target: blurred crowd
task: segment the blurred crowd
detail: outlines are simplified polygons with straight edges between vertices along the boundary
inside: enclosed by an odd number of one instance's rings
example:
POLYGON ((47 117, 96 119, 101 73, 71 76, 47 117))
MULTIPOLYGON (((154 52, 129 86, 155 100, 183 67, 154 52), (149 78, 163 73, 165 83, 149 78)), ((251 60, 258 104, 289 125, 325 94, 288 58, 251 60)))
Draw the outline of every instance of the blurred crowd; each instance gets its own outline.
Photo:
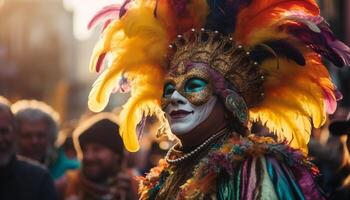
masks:
POLYGON ((32 100, 21 100, 12 104, 5 97, 0 97, 0 199, 53 200, 57 199, 76 200, 80 199, 93 200, 127 200, 138 199, 137 192, 137 177, 154 166, 165 153, 159 146, 158 142, 151 143, 148 151, 141 151, 141 155, 136 155, 127 154, 124 150, 122 139, 118 133, 118 127, 116 115, 112 113, 88 114, 83 115, 79 120, 60 123, 59 116, 53 108, 43 102, 32 100), (144 158, 139 162, 138 156, 144 158))
MULTIPOLYGON (((125 153, 122 140, 118 133, 119 129, 117 116, 113 112, 96 114, 83 114, 80 119, 64 122, 60 122, 59 116, 55 110, 44 102, 33 100, 21 100, 11 104, 5 97, 0 97, 0 199, 21 199, 32 200, 48 199, 53 200, 57 199, 72 200, 128 200, 138 199, 137 188, 137 177, 144 174, 162 158, 170 146, 170 142, 151 140, 147 149, 135 154, 125 153)), ((309 154, 320 170, 320 176, 316 177, 322 190, 332 199, 350 199, 350 141, 349 137, 350 131, 350 109, 345 107, 339 107, 336 113, 329 117, 325 126, 313 130, 312 136, 309 145, 309 154)), ((271 135, 261 125, 255 124, 253 128, 254 134, 265 135, 271 135)))

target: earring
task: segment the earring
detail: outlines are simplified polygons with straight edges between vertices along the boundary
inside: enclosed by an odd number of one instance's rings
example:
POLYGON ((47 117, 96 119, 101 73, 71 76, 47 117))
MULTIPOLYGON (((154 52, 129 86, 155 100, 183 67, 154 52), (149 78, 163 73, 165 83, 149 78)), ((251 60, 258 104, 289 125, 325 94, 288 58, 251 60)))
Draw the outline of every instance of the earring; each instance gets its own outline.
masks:
POLYGON ((226 97, 225 100, 225 106, 245 127, 248 123, 249 117, 249 113, 248 108, 243 98, 233 90, 225 90, 226 97))

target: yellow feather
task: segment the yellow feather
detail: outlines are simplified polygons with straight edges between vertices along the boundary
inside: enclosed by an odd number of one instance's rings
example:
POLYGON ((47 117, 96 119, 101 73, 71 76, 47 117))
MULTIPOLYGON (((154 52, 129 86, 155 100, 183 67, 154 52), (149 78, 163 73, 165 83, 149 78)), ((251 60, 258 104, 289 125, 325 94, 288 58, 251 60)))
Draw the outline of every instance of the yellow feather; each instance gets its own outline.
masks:
POLYGON ((163 80, 162 75, 164 72, 159 68, 149 65, 145 65, 137 69, 136 68, 128 73, 128 79, 131 79, 137 87, 133 87, 131 94, 131 99, 130 97, 128 101, 123 107, 123 109, 120 115, 120 132, 127 150, 133 152, 137 151, 139 148, 136 131, 136 127, 143 117, 154 115, 162 121, 164 116, 163 112, 160 107, 160 99, 162 94, 163 80))
POLYGON ((276 60, 272 59, 265 61, 262 65, 266 78, 264 87, 265 95, 265 99, 260 105, 250 109, 250 116, 252 121, 261 121, 268 129, 276 134, 280 140, 287 140, 291 146, 297 149, 300 149, 307 154, 307 144, 309 140, 312 126, 318 127, 325 123, 326 117, 323 92, 325 90, 333 90, 334 88, 330 80, 329 74, 326 69, 313 54, 309 54, 305 53, 307 62, 306 66, 300 66, 293 62, 283 58, 279 58, 279 66, 276 66, 276 60))
MULTIPOLYGON (((162 94, 163 80, 166 63, 167 44, 177 34, 189 30, 190 28, 202 26, 208 13, 208 6, 204 0, 194 0, 188 4, 187 12, 181 17, 175 15, 168 0, 160 0, 156 18, 154 14, 155 1, 143 0, 135 0, 130 6, 126 14, 118 21, 113 21, 105 30, 102 37, 95 47, 90 64, 90 70, 94 70, 99 57, 103 54, 108 53, 112 59, 109 67, 103 72, 95 83, 89 97, 89 106, 92 111, 101 111, 108 102, 110 94, 118 79, 121 74, 125 75, 132 85, 131 96, 120 115, 120 131, 126 147, 129 151, 137 151, 139 147, 136 131, 136 127, 143 117, 152 115, 157 117, 161 122, 161 131, 169 132, 169 125, 160 106, 160 99, 162 94)), ((265 98, 261 104, 250 109, 250 117, 252 121, 260 121, 264 124, 282 140, 287 140, 291 146, 307 153, 307 144, 309 140, 312 126, 319 127, 324 123, 326 118, 325 105, 325 93, 334 98, 333 92, 334 88, 327 70, 321 63, 320 58, 294 38, 277 28, 281 23, 278 19, 283 18, 291 6, 284 4, 286 8, 282 9, 271 6, 271 11, 265 9, 263 23, 259 17, 254 19, 257 26, 247 26, 242 22, 251 20, 243 15, 238 20, 235 39, 239 43, 250 46, 272 39, 286 39, 302 52, 307 62, 305 66, 300 66, 292 61, 283 58, 266 60, 261 66, 265 76, 264 88, 265 98)), ((311 0, 300 4, 296 9, 306 12, 304 4, 309 6, 310 13, 314 15, 318 14, 317 6, 311 0)), ((259 16, 255 13, 245 13, 251 15, 259 16)), ((259 7, 252 9, 259 11, 259 7)))
POLYGON ((96 64, 100 55, 109 51, 111 46, 110 46, 112 41, 117 42, 115 41, 120 41, 120 39, 116 40, 117 38, 115 37, 119 34, 121 34, 119 30, 120 30, 121 26, 119 21, 113 21, 104 31, 102 37, 97 43, 94 48, 90 62, 89 68, 91 72, 94 71, 95 71, 96 64))
POLYGON ((165 29, 162 24, 153 14, 154 8, 154 1, 135 1, 124 16, 118 21, 113 21, 104 32, 103 36, 95 48, 93 54, 91 61, 90 68, 93 69, 96 64, 99 57, 103 52, 112 55, 111 64, 100 76, 93 86, 89 96, 89 108, 94 111, 100 111, 107 105, 111 92, 122 73, 131 84, 131 96, 124 106, 120 116, 120 130, 126 149, 133 152, 139 149, 136 127, 144 116, 155 115, 164 124, 161 124, 162 128, 166 127, 164 115, 160 107, 160 101, 162 93, 164 71, 163 66, 166 60, 164 55, 167 51, 168 40, 165 29))
POLYGON ((94 83, 89 95, 88 105, 89 109, 93 111, 94 112, 99 112, 103 110, 106 106, 108 103, 110 95, 117 82, 119 78, 120 70, 112 67, 105 70, 94 83))

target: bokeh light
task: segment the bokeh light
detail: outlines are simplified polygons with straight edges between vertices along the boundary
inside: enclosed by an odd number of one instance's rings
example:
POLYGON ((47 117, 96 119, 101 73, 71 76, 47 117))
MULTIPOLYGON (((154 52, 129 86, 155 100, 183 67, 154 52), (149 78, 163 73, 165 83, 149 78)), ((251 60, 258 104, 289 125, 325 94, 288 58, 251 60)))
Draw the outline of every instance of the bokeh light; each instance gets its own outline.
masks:
POLYGON ((97 0, 99 1, 93 0, 63 0, 63 4, 65 9, 69 11, 72 11, 74 15, 73 20, 73 25, 74 37, 79 40, 84 40, 88 39, 91 35, 92 31, 87 29, 87 25, 89 21, 94 15, 96 12, 102 8, 107 5, 114 4, 120 4, 124 1, 120 0, 97 0))

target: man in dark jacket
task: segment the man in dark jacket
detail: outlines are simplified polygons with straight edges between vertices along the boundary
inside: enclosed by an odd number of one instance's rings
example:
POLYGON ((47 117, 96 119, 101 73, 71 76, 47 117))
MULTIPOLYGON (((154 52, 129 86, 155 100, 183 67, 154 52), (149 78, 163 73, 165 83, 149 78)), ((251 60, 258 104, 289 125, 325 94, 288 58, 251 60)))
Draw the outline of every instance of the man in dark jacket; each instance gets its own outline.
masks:
POLYGON ((16 123, 7 100, 1 97, 0 98, 0 200, 57 200, 57 194, 51 177, 48 171, 28 160, 20 157, 17 158, 15 154, 16 134, 16 123))

